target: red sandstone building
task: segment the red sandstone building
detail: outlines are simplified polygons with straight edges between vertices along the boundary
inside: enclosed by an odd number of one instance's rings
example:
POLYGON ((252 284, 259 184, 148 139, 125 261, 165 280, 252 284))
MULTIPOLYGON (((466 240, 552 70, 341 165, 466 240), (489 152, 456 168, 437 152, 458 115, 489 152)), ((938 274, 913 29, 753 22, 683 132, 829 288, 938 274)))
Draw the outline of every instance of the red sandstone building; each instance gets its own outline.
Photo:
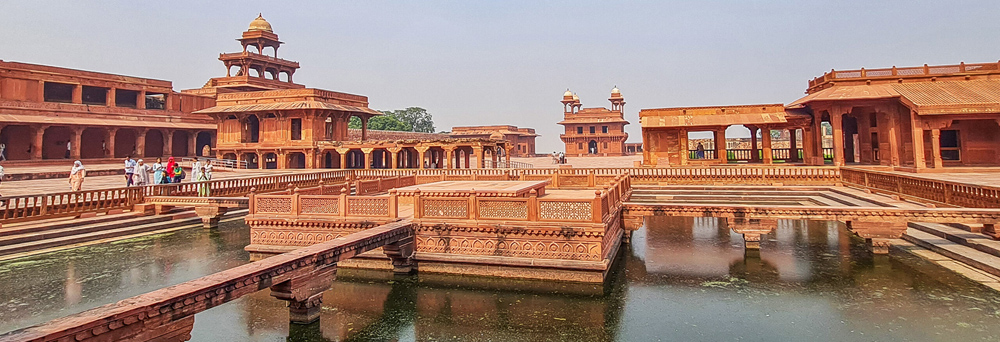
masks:
POLYGON ((761 105, 685 108, 646 109, 640 112, 644 145, 644 163, 648 165, 686 165, 692 163, 725 163, 737 160, 803 162, 808 165, 822 165, 826 159, 834 165, 852 164, 885 166, 898 170, 933 172, 976 170, 971 167, 1000 165, 1000 81, 1000 63, 964 64, 954 65, 832 71, 808 82, 807 96, 786 105, 761 105), (742 124, 754 131, 762 129, 763 151, 754 144, 753 152, 743 156, 725 152, 725 146, 706 147, 705 155, 694 151, 685 143, 688 132, 701 130, 714 131, 718 142, 728 126, 742 124), (770 147, 770 130, 791 131, 790 150, 778 151, 770 147), (832 146, 823 146, 824 127, 832 128, 832 146))
POLYGON ((535 156, 535 142, 537 135, 533 128, 521 128, 509 125, 495 125, 493 126, 465 126, 453 127, 450 136, 454 138, 475 138, 482 139, 499 138, 508 141, 512 149, 510 152, 511 157, 531 157, 535 156))
POLYGON ((0 61, 0 140, 6 160, 34 162, 50 159, 89 159, 120 158, 130 155, 139 157, 180 156, 201 155, 203 147, 213 145, 215 125, 209 118, 191 112, 214 105, 214 97, 173 92, 171 82, 159 80, 23 63, 0 61))
POLYGON ((601 107, 595 108, 581 108, 579 97, 567 89, 561 102, 564 104, 564 119, 557 124, 565 126, 565 133, 560 135, 561 140, 565 143, 565 153, 569 156, 618 156, 628 154, 625 145, 628 135, 624 130, 624 126, 630 123, 624 119, 623 108, 625 102, 617 86, 612 90, 610 99, 611 109, 601 107))

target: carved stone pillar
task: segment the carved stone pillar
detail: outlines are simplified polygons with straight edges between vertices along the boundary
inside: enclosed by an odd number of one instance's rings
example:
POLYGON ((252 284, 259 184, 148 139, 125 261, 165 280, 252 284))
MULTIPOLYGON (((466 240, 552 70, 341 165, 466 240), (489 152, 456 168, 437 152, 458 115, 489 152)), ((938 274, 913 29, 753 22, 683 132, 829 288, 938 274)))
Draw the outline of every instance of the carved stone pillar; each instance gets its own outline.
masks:
POLYGON ((74 88, 72 94, 72 103, 77 104, 82 104, 82 85, 77 84, 74 88))
POLYGON ((218 228, 220 219, 227 213, 228 209, 224 207, 213 206, 195 206, 195 213, 201 218, 204 228, 209 229, 218 228))
POLYGON ((108 134, 107 139, 105 143, 105 158, 115 158, 115 141, 118 128, 112 128, 108 130, 108 134))
POLYGON ((40 125, 35 127, 35 133, 33 141, 31 145, 31 159, 36 160, 42 160, 42 155, 44 140, 44 133, 47 128, 51 126, 48 125, 40 125))
POLYGON ((146 94, 145 90, 141 90, 137 92, 136 107, 138 109, 144 109, 146 108, 145 99, 146 94))
POLYGON ((136 136, 135 146, 135 150, 130 154, 134 157, 145 157, 145 138, 148 131, 147 129, 141 129, 136 136))
POLYGON ((425 169, 425 154, 428 149, 427 147, 417 147, 415 148, 418 152, 418 159, 417 164, 419 169, 425 169))
POLYGON ((398 154, 402 151, 402 148, 396 147, 386 149, 389 151, 390 157, 390 169, 397 169, 398 167, 399 158, 398 154))
POLYGON ((82 134, 85 128, 81 126, 73 126, 72 129, 72 133, 70 155, 71 159, 77 160, 81 158, 81 148, 82 134))
POLYGON ((870 219, 863 219, 848 221, 847 224, 849 230, 868 241, 874 254, 888 254, 891 239, 900 239, 907 229, 907 222, 903 221, 895 221, 883 218, 872 218, 870 219))
MULTIPOLYGON (((193 156, 197 155, 197 140, 198 131, 188 132, 188 138, 187 142, 188 146, 187 156, 193 156)), ((212 157, 210 156, 204 156, 207 157, 212 157)))
POLYGON ((350 150, 345 148, 339 148, 335 150, 338 152, 338 153, 340 161, 340 169, 347 169, 347 154, 348 154, 350 150))
POLYGON ((270 287, 272 296, 278 299, 288 301, 290 323, 301 324, 309 324, 319 319, 321 309, 323 292, 329 289, 336 276, 336 264, 334 263, 314 270, 270 287))
POLYGON ((366 142, 367 138, 368 128, 367 129, 368 121, 369 121, 368 117, 361 117, 362 125, 362 135, 361 140, 366 142))
POLYGON ((371 168, 372 158, 372 153, 374 149, 375 148, 362 148, 361 151, 363 152, 364 156, 363 165, 363 169, 369 169, 371 168))
POLYGON ((933 161, 935 169, 939 169, 943 167, 943 160, 941 155, 940 136, 940 128, 935 128, 931 130, 932 153, 933 161))
POLYGON ((758 143, 757 134, 758 128, 754 126, 746 126, 750 130, 751 140, 751 151, 750 162, 760 162, 760 155, 758 152, 758 143))
POLYGON ((165 142, 164 147, 164 152, 163 154, 165 157, 170 156, 173 154, 172 147, 174 130, 167 130, 164 137, 165 142))
POLYGON ((790 138, 789 143, 789 156, 786 162, 797 162, 799 158, 797 149, 797 129, 795 128, 788 129, 790 138))
POLYGON ((916 170, 927 168, 926 167, 924 137, 924 131, 921 125, 921 120, 914 111, 910 110, 911 126, 911 132, 913 147, 913 158, 916 170))
POLYGON ((449 149, 445 149, 446 159, 446 167, 447 169, 451 169, 458 165, 453 165, 454 162, 455 150, 453 147, 449 149))
MULTIPOLYGON (((481 147, 474 147, 473 149, 473 153, 477 159, 476 168, 485 168, 485 150, 481 147)), ((467 154, 466 164, 467 162, 467 168, 469 167, 468 163, 470 155, 469 157, 467 154)))
POLYGON ((106 98, 106 106, 111 107, 116 107, 116 88, 113 88, 113 87, 108 90, 106 98))
POLYGON ((845 149, 843 127, 842 128, 843 115, 842 111, 831 112, 831 124, 833 128, 834 160, 834 166, 843 166, 845 163, 845 149))

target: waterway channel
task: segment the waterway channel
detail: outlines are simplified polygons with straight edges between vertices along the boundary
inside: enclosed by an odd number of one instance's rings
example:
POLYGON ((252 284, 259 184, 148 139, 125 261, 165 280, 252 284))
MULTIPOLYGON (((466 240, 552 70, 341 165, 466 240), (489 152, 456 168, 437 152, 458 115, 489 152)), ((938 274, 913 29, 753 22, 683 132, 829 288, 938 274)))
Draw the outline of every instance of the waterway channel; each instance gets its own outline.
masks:
MULTIPOLYGON (((761 238, 761 252, 744 254, 742 238, 714 219, 653 217, 635 233, 629 247, 623 250, 609 284, 604 289, 579 285, 423 275, 398 279, 381 272, 343 271, 325 296, 320 322, 303 326, 288 324, 286 304, 261 291, 196 315, 192 341, 647 341, 666 340, 719 341, 1000 341, 1000 295, 949 271, 897 250, 889 256, 874 256, 838 222, 781 221, 777 230, 761 238)), ((232 221, 213 231, 192 229, 0 262, 0 333, 43 322, 246 263, 249 257, 242 249, 249 241, 247 229, 240 221, 232 221)))

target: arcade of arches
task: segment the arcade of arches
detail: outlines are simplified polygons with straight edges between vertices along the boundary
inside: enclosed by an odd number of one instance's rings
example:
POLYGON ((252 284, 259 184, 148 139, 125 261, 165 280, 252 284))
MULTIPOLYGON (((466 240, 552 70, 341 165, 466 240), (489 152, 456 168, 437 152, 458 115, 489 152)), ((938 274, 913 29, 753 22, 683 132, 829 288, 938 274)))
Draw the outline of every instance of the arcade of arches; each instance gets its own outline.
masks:
POLYGON ((0 123, 0 142, 3 146, 4 157, 8 160, 88 159, 137 157, 192 156, 203 156, 207 146, 209 151, 214 151, 214 131, 205 131, 162 129, 139 127, 101 127, 42 125, 16 125, 0 123))

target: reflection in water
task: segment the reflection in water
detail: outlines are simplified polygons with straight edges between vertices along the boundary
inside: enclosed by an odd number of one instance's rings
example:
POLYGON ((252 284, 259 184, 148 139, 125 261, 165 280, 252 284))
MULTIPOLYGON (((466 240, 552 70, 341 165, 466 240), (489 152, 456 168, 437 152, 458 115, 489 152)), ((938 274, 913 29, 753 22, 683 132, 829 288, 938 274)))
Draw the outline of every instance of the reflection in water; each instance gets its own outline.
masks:
MULTIPOLYGON (((897 251, 890 256, 873 256, 860 241, 835 222, 778 221, 774 231, 761 237, 760 252, 744 253, 742 237, 718 219, 649 217, 622 254, 605 288, 587 285, 434 275, 395 278, 385 272, 342 269, 324 299, 320 322, 308 325, 289 325, 286 304, 261 291, 196 315, 193 337, 194 341, 583 341, 714 340, 843 341, 899 340, 930 341, 1000 340, 1000 295, 941 268, 897 251)), ((2 289, 7 310, 0 314, 4 326, 16 327, 48 317, 65 315, 71 310, 103 304, 132 292, 140 293, 202 273, 244 263, 248 256, 240 249, 248 242, 244 228, 213 232, 190 230, 183 235, 169 235, 63 256, 50 263, 47 259, 0 263, 0 280, 11 285, 2 289), (16 283, 10 272, 38 274, 37 278, 16 283)))

